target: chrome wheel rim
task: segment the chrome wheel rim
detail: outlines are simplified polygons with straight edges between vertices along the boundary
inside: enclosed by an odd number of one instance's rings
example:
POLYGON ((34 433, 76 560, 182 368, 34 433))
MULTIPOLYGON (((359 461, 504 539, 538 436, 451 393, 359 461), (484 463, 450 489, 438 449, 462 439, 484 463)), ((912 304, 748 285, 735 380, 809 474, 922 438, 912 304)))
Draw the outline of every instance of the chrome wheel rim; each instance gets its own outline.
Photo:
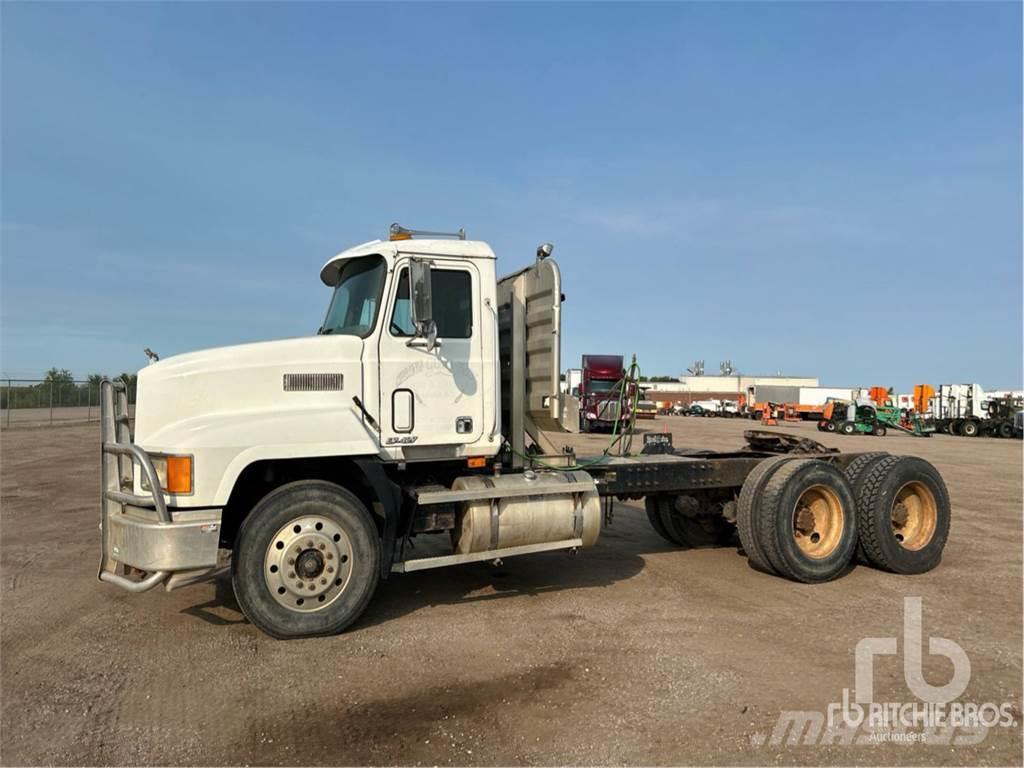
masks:
POLYGON ((292 520, 278 531, 268 545, 264 565, 264 575, 268 589, 278 604, 297 613, 311 613, 325 609, 341 596, 348 585, 352 571, 353 557, 351 542, 343 529, 334 521, 318 515, 307 515, 292 520))

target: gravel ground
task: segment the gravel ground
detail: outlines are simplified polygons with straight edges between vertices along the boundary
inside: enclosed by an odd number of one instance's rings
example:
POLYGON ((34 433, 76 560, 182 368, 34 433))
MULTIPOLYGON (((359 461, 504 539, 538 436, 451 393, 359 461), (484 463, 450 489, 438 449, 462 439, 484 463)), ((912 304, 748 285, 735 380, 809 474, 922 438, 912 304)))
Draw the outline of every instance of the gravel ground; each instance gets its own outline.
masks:
MULTIPOLYGON (((808 423, 786 428, 846 449, 917 453, 939 466, 951 491, 955 519, 943 564, 929 575, 900 577, 859 566, 834 583, 806 587, 755 572, 735 547, 686 552, 669 547, 650 529, 640 504, 616 504, 614 524, 595 547, 574 557, 559 553, 512 558, 496 569, 485 563, 394 577, 382 585, 365 616, 347 633, 333 638, 280 642, 260 634, 240 615, 228 580, 134 597, 95 580, 98 551, 98 425, 4 430, 2 452, 0 755, 3 764, 418 764, 431 765, 588 764, 1020 764, 1022 752, 1022 447, 1020 441, 891 435, 885 438, 821 435, 808 423), (979 735, 959 731, 950 744, 772 744, 771 735, 783 710, 822 711, 854 685, 854 648, 863 637, 901 636, 903 596, 922 596, 925 634, 956 640, 971 658, 971 678, 963 700, 1010 704, 1017 725, 979 735)), ((645 428, 672 430, 677 446, 737 448, 750 421, 663 417, 645 428)), ((898 656, 878 658, 874 679, 876 701, 912 701, 898 656)), ((924 676, 936 686, 948 681, 952 666, 925 649, 924 676)), ((607 439, 591 435, 570 437, 584 454, 607 439)))

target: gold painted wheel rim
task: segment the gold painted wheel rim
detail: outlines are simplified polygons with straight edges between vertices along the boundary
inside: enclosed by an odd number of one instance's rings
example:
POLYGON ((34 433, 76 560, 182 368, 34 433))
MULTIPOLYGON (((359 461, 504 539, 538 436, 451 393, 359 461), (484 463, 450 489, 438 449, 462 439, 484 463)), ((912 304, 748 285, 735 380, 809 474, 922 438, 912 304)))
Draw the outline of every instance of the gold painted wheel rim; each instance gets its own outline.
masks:
POLYGON ((796 503, 793 514, 793 533, 794 539, 802 552, 813 559, 822 559, 831 555, 839 546, 845 525, 845 518, 842 501, 832 488, 822 485, 814 485, 804 491, 796 503))
POLYGON ((902 486, 897 492, 890 513, 892 533, 902 548, 914 551, 919 550, 928 544, 934 536, 937 526, 938 510, 934 494, 926 485, 918 481, 911 481, 902 486))

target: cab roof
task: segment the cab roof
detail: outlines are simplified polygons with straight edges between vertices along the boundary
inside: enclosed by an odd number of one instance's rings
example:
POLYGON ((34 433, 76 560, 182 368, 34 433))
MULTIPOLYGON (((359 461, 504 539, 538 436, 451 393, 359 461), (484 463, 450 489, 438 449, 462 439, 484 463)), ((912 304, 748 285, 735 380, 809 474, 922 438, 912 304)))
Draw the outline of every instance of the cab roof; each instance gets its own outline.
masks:
POLYGON ((478 259, 497 259, 489 244, 483 241, 448 239, 419 239, 393 240, 374 240, 353 247, 339 253, 327 261, 321 269, 320 278, 325 285, 333 287, 337 283, 343 263, 349 259, 371 255, 379 255, 392 262, 401 254, 478 259))

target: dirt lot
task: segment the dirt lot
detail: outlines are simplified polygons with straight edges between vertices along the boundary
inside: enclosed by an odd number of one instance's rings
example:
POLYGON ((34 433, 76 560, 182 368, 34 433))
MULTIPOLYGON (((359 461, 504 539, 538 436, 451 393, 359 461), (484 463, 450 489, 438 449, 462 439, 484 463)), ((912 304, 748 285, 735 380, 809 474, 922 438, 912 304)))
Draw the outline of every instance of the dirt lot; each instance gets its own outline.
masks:
MULTIPOLYGON (((98 427, 94 424, 4 431, 2 438, 2 678, 2 764, 774 764, 1021 764, 1022 442, 986 439, 822 436, 808 423, 795 429, 843 449, 918 453, 939 466, 951 490, 955 518, 945 558, 939 569, 920 577, 898 577, 861 566, 831 584, 807 587, 757 573, 736 549, 676 551, 656 536, 637 504, 617 504, 614 524, 594 548, 578 555, 550 554, 512 559, 496 570, 485 563, 391 578, 353 630, 334 638, 279 642, 262 635, 241 617, 227 581, 132 596, 97 582, 98 427), (963 700, 1012 704, 1016 727, 992 729, 979 744, 772 745, 771 735, 783 710, 824 710, 854 684, 854 647, 863 637, 902 636, 903 596, 923 597, 924 635, 951 638, 969 654, 972 675, 963 700)), ((677 446, 737 447, 748 421, 663 417, 653 428, 671 427, 677 446)), ((875 700, 911 702, 899 656, 879 657, 874 674, 875 700)), ((952 665, 925 652, 924 676, 937 686, 950 679, 952 665)), ((603 437, 573 437, 578 446, 598 447, 603 437)))

